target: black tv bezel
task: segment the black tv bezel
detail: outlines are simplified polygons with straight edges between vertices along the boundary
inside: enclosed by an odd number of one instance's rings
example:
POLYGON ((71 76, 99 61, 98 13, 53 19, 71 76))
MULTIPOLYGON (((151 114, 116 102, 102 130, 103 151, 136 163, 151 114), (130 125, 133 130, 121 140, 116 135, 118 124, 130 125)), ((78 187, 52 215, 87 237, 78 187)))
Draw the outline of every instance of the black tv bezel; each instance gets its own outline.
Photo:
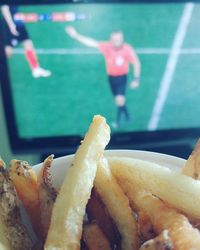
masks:
MULTIPOLYGON (((74 136, 31 138, 28 139, 20 138, 18 133, 11 90, 7 61, 4 51, 3 42, 0 38, 0 82, 2 90, 3 104, 7 127, 7 130, 11 148, 14 153, 38 153, 43 154, 51 152, 55 152, 74 153, 82 138, 80 135, 74 136)), ((142 149, 153 149, 165 146, 186 144, 189 145, 199 138, 200 132, 200 127, 198 128, 190 128, 170 129, 151 131, 147 131, 119 133, 113 133, 109 144, 109 148, 117 149, 121 148, 142 149)), ((155 3, 172 2, 177 3, 176 1, 147 1, 131 0, 121 1, 113 0, 107 1, 95 0, 97 1, 79 0, 58 0, 60 1, 52 0, 45 0, 42 2, 39 0, 29 0, 29 3, 25 0, 2 0, 0 4, 35 5, 40 4, 68 4, 66 3, 74 4, 87 3, 85 4, 94 3, 121 3, 119 2, 128 3, 155 3)), ((189 2, 187 1, 179 1, 179 3, 189 2)), ((0 34, 2 34, 1 24, 0 26, 0 34)), ((199 1, 191 1, 195 3, 199 1)))

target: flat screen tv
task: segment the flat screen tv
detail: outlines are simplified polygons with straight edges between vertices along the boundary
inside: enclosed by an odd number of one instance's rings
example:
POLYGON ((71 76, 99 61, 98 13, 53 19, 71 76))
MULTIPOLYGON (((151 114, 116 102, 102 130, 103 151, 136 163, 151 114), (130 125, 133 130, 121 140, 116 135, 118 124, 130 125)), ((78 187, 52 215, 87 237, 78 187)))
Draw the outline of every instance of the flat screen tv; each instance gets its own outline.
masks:
POLYGON ((108 1, 104 2, 56 1, 48 1, 42 4, 38 1, 25 2, 13 1, 11 5, 1 4, 0 63, 0 78, 3 96, 3 101, 11 147, 14 152, 73 152, 76 148, 87 129, 93 115, 98 114, 105 116, 111 127, 112 133, 110 148, 151 149, 161 151, 163 147, 168 147, 168 153, 181 154, 177 149, 179 145, 190 145, 200 136, 200 38, 199 20, 200 16, 200 7, 199 3, 183 2, 162 2, 108 1))

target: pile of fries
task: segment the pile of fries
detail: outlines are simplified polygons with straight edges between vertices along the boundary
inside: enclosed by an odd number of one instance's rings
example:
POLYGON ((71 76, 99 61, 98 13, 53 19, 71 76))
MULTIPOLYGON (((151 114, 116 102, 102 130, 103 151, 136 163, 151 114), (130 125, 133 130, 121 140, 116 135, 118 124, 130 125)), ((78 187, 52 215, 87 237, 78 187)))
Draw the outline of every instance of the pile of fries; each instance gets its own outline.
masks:
POLYGON ((200 250, 200 141, 179 173, 163 166, 137 159, 122 157, 104 157, 104 150, 110 139, 110 129, 103 117, 95 116, 84 139, 76 153, 59 190, 55 188, 52 181, 51 168, 55 155, 51 155, 44 161, 38 176, 27 162, 13 159, 7 169, 2 159, 0 162, 0 249, 5 250, 37 249, 56 250, 109 250, 113 249, 120 250, 200 250), (24 224, 19 205, 19 200, 31 221, 28 229, 27 222, 24 224), (33 230, 36 237, 33 240, 33 230))

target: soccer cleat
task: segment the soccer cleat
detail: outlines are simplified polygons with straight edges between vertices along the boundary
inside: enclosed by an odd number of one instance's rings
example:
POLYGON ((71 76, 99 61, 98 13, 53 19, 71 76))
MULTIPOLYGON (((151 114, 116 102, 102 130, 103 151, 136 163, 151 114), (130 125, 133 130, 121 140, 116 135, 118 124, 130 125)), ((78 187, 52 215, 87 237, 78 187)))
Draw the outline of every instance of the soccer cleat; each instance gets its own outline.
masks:
POLYGON ((32 74, 34 78, 44 77, 48 77, 51 76, 51 71, 44 69, 40 67, 36 67, 38 68, 33 69, 32 74))

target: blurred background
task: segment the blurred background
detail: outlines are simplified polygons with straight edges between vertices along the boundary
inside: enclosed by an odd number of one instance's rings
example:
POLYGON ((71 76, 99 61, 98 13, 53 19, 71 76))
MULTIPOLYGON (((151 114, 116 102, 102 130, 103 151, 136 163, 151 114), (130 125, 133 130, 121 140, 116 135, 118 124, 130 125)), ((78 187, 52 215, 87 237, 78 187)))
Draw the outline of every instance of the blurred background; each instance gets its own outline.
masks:
POLYGON ((162 2, 148 1, 141 3, 134 1, 113 1, 102 3, 93 1, 88 3, 74 3, 70 1, 46 1, 43 5, 38 0, 24 3, 17 1, 12 1, 12 5, 7 5, 8 1, 1 7, 1 23, 0 58, 1 62, 0 73, 1 86, 0 99, 0 153, 7 163, 12 158, 26 159, 34 165, 47 154, 56 152, 57 156, 74 152, 87 129, 94 114, 101 114, 105 116, 112 130, 112 136, 110 148, 117 149, 121 148, 149 150, 171 154, 187 158, 200 134, 199 108, 200 82, 199 68, 200 62, 200 28, 200 6, 198 2, 175 1, 162 2), (130 116, 129 120, 122 119, 120 126, 113 126, 118 111, 109 85, 103 56, 98 49, 87 47, 69 36, 66 32, 66 26, 73 26, 80 34, 98 41, 109 41, 112 31, 119 31, 123 33, 125 41, 135 50, 141 64, 141 74, 139 78, 139 87, 133 90, 128 86, 134 79, 134 70, 131 65, 127 80, 126 103, 130 116), (9 28, 4 14, 3 6, 9 6, 13 20, 13 26, 9 28), (19 34, 9 37, 8 32, 14 33, 23 26, 23 36, 19 38, 19 34), (10 41, 11 50, 4 51, 10 41))

